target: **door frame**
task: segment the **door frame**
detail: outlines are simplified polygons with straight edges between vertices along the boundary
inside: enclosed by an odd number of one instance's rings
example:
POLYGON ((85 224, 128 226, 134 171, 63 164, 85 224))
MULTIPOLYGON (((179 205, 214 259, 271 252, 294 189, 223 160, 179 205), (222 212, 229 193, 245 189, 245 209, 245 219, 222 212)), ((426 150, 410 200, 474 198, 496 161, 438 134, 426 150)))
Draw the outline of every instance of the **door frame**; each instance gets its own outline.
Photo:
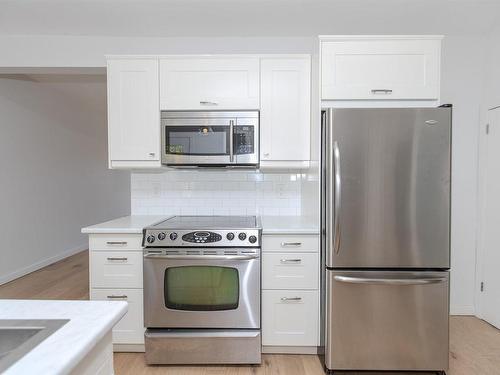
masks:
POLYGON ((500 111, 500 105, 488 108, 481 111, 480 120, 478 146, 478 160, 477 183, 478 200, 477 207, 476 245, 475 291, 474 295, 475 315, 479 318, 483 319, 483 295, 481 289, 481 284, 484 277, 484 267, 485 257, 483 245, 484 227, 483 223, 484 219, 485 199, 484 193, 486 173, 485 162, 487 155, 487 128, 490 122, 490 118, 492 111, 500 111))

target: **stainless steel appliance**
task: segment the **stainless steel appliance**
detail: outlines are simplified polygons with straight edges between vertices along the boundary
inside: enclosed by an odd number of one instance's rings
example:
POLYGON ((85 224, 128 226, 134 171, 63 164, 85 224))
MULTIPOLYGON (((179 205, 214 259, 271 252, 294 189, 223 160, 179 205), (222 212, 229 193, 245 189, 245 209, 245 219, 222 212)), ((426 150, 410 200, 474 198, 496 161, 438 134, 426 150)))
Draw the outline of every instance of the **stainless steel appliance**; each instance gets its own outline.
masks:
POLYGON ((257 167, 259 163, 259 111, 161 111, 162 137, 162 163, 172 167, 257 167))
POLYGON ((260 224, 255 216, 175 216, 143 230, 144 255, 144 308, 146 359, 148 364, 181 364, 240 363, 252 364, 261 362, 260 306, 260 261, 261 231, 260 224))
POLYGON ((322 186, 322 250, 326 290, 324 304, 326 309, 324 327, 325 365, 328 370, 421 371, 445 372, 448 367, 449 335, 448 331, 450 246, 450 181, 451 107, 430 109, 331 109, 323 111, 322 186))

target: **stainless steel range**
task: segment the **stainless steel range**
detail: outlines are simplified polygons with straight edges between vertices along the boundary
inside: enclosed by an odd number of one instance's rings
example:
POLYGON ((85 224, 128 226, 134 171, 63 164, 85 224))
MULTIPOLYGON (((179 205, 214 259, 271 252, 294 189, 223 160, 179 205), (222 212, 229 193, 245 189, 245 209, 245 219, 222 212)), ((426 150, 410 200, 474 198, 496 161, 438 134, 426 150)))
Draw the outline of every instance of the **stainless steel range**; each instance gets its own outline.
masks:
POLYGON ((261 363, 260 309, 261 227, 256 216, 175 216, 143 230, 144 257, 144 305, 146 360, 147 364, 261 363))

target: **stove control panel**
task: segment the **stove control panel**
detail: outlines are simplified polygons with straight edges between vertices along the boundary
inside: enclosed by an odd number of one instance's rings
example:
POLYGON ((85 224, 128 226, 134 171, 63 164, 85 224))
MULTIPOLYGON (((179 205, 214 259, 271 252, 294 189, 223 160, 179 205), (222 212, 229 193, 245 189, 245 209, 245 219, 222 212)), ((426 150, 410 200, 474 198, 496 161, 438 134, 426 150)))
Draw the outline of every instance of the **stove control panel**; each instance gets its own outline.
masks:
POLYGON ((182 236, 182 240, 188 242, 201 244, 217 242, 222 240, 222 236, 219 234, 213 232, 205 231, 198 231, 196 232, 192 232, 185 234, 182 236))
POLYGON ((144 230, 143 247, 222 247, 226 246, 235 247, 259 247, 261 239, 261 229, 232 230, 219 230, 215 231, 209 230, 190 230, 176 229, 154 229, 148 228, 144 230))

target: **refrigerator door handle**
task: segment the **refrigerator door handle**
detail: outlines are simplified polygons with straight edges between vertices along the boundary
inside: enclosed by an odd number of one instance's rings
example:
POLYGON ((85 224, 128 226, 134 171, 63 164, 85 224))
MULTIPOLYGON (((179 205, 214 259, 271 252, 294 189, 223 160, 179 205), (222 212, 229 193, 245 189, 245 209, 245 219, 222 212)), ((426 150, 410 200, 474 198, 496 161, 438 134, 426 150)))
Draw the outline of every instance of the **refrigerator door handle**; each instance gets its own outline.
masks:
POLYGON ((438 277, 416 278, 400 278, 396 279, 388 278, 375 278, 355 277, 335 275, 333 280, 346 283, 361 284, 388 285, 416 285, 435 284, 443 282, 447 280, 446 278, 438 277))
POLYGON ((340 151, 339 146, 337 140, 333 144, 334 173, 334 225, 335 225, 333 242, 334 250, 335 254, 339 254, 340 248, 340 221, 341 199, 341 181, 340 158, 340 151))

